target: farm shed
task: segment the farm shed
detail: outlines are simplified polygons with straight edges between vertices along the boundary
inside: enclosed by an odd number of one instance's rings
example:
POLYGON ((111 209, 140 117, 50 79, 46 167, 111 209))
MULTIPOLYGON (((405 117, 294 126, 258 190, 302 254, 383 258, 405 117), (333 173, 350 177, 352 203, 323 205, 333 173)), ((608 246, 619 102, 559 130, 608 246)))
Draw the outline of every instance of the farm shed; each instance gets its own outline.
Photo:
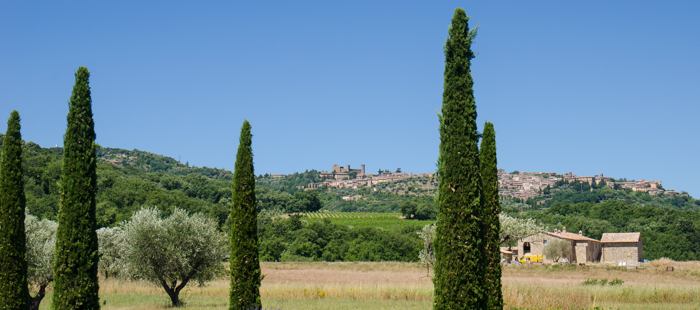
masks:
MULTIPOLYGON (((500 247, 500 251, 502 259, 502 261, 506 261, 504 262, 509 263, 512 261, 514 253, 512 252, 515 252, 510 248, 512 247, 500 247)), ((515 250, 516 254, 517 252, 517 250, 515 250)))
POLYGON ((602 246, 603 244, 601 261, 604 263, 612 263, 620 265, 625 265, 636 266, 642 259, 642 244, 641 235, 638 231, 631 233, 603 233, 601 240, 602 246))
MULTIPOLYGON (((571 252, 563 256, 572 263, 599 262, 601 254, 601 242, 595 239, 583 236, 582 231, 577 234, 567 232, 564 227, 562 231, 555 230, 554 232, 542 232, 522 238, 518 242, 518 252, 521 256, 529 254, 532 255, 543 255, 543 251, 548 242, 559 239, 567 241, 571 243, 571 252)), ((545 257, 544 260, 547 264, 553 262, 545 257)))

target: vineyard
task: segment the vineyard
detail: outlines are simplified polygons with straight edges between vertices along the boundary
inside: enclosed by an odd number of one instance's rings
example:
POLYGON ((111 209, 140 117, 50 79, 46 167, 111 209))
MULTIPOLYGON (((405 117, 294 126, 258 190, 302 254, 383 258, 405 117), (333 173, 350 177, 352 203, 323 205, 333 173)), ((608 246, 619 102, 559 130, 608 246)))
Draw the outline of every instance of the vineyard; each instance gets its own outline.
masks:
POLYGON ((384 217, 395 218, 401 218, 401 213, 380 213, 358 212, 344 212, 322 211, 317 211, 315 212, 306 212, 294 213, 295 215, 299 215, 310 218, 316 218, 320 219, 327 218, 331 219, 335 218, 340 219, 350 219, 373 218, 380 218, 384 217))
POLYGON ((398 231, 417 230, 427 224, 431 224, 435 222, 434 220, 408 220, 403 218, 400 213, 377 213, 318 211, 317 212, 297 213, 297 215, 308 218, 308 221, 317 220, 323 220, 328 219, 332 223, 347 226, 353 228, 373 227, 388 231, 398 231))

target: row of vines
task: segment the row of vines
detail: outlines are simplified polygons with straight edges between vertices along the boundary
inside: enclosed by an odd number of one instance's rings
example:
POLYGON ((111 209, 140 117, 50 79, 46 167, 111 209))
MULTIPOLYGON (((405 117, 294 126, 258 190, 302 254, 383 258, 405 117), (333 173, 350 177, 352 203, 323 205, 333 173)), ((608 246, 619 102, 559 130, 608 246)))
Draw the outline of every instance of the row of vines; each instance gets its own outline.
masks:
POLYGON ((372 213, 350 212, 317 211, 319 212, 296 213, 306 218, 310 221, 315 220, 329 220, 331 223, 346 226, 352 228, 362 228, 367 227, 380 229, 386 231, 391 231, 408 232, 420 230, 423 226, 434 223, 434 220, 414 220, 404 219, 400 213, 372 213))
POLYGON ((307 212, 295 213, 295 215, 299 215, 304 217, 321 219, 328 218, 330 219, 335 218, 341 219, 342 218, 352 219, 371 218, 393 218, 398 219, 402 215, 399 213, 375 213, 353 212, 343 212, 321 211, 314 212, 307 212))

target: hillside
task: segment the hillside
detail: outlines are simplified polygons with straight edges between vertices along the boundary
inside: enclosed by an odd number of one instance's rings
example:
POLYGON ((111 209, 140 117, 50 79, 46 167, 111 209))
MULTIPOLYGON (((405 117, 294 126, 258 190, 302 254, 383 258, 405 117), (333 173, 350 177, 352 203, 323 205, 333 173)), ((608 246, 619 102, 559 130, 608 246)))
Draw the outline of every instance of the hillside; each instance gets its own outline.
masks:
POLYGON ((173 158, 140 150, 128 150, 116 148, 98 148, 97 153, 98 160, 107 162, 119 167, 133 167, 142 172, 166 172, 170 174, 181 175, 186 175, 192 173, 196 173, 209 178, 219 180, 232 180, 233 174, 231 171, 222 169, 202 167, 190 167, 188 163, 182 164, 173 158))
MULTIPOLYGON (((560 181, 538 192, 536 197, 532 197, 525 202, 517 198, 502 198, 502 210, 509 215, 520 218, 533 218, 550 227, 550 229, 566 227, 570 231, 582 230, 585 235, 599 240, 604 232, 642 232, 644 258, 651 259, 666 257, 678 260, 700 260, 700 201, 688 195, 655 195, 630 189, 615 189, 602 183, 572 182, 560 181)), ((427 218, 434 218, 434 198, 431 188, 424 188, 420 191, 408 189, 418 187, 429 179, 415 178, 377 184, 370 188, 365 187, 353 188, 322 188, 319 194, 323 203, 323 210, 351 212, 401 212, 406 210, 403 215, 414 214, 422 209, 428 209, 427 218)), ((301 180, 300 173, 281 178, 262 181, 270 183, 306 184, 307 179, 301 180)))
MULTIPOLYGON (((644 257, 650 259, 668 257, 678 260, 700 259, 700 200, 681 195, 653 195, 628 189, 614 189, 604 185, 590 185, 585 182, 557 182, 523 203, 520 199, 502 199, 502 210, 511 216, 536 219, 552 228, 566 227, 571 231, 582 230, 587 237, 600 238, 603 232, 642 232, 644 257)), ((221 229, 226 230, 230 207, 232 173, 226 170, 181 164, 173 158, 144 151, 101 147, 98 151, 98 178, 97 211, 99 226, 113 226, 130 217, 133 212, 144 206, 156 206, 167 214, 175 207, 206 214, 217 220, 221 229)), ((279 177, 263 175, 258 177, 256 191, 259 209, 279 214, 285 213, 326 211, 365 213, 401 213, 405 216, 415 215, 415 219, 435 219, 434 191, 436 182, 428 178, 411 178, 376 184, 371 187, 345 188, 322 187, 317 190, 300 190, 299 186, 321 181, 318 171, 312 170, 279 177)), ((371 224, 366 219, 361 222, 365 224, 351 225, 355 219, 342 217, 338 219, 331 218, 328 226, 321 219, 310 218, 305 222, 281 220, 271 220, 279 223, 266 228, 271 219, 261 220, 261 235, 272 258, 277 261, 283 256, 322 259, 327 239, 311 239, 317 250, 310 252, 302 250, 306 236, 301 231, 314 230, 316 235, 330 229, 339 238, 348 242, 353 238, 369 238, 379 243, 384 237, 409 246, 397 247, 401 253, 412 253, 419 245, 414 230, 425 222, 413 220, 391 220, 410 222, 400 225, 403 229, 382 231, 384 224, 371 224), (361 227, 365 232, 357 236, 357 231, 347 231, 348 226, 361 227), (274 234, 265 235, 275 225, 274 234)), ((56 219, 60 200, 59 189, 63 151, 61 147, 43 148, 32 142, 26 142, 23 147, 27 208, 30 213, 42 218, 56 219)), ((345 258, 342 251, 326 257, 345 258)), ((352 255, 347 258, 359 259, 363 256, 352 255)), ((4 138, 0 133, 0 148, 4 138)), ((394 257, 394 253, 388 253, 385 257, 394 257)))
MULTIPOLYGON (((144 206, 156 206, 168 215, 175 206, 193 212, 201 212, 215 218, 223 228, 230 212, 231 185, 232 173, 227 170, 178 164, 173 158, 138 150, 129 150, 110 148, 98 148, 97 177, 97 226, 112 226, 131 217, 131 213, 144 206)), ((63 154, 63 147, 43 148, 32 142, 25 142, 23 146, 23 162, 28 212, 41 218, 56 219, 60 201, 59 187, 63 154)), ((287 204, 291 211, 314 211, 322 207, 312 193, 302 193, 283 198, 285 204, 281 210, 286 211, 287 204)), ((270 204, 265 195, 279 196, 280 192, 261 187, 257 191, 262 208, 271 208, 280 204, 270 204)), ((5 135, 0 134, 0 149, 5 135)))
MULTIPOLYGON (((324 210, 350 212, 400 212, 400 205, 410 202, 418 204, 428 204, 432 205, 434 201, 435 185, 430 182, 429 178, 422 178, 418 177, 376 184, 371 187, 348 188, 322 187, 317 190, 324 210)), ((288 193, 293 193, 299 191, 298 186, 320 181, 319 174, 315 169, 301 173, 294 173, 281 178, 263 177, 258 179, 258 185, 288 193)))

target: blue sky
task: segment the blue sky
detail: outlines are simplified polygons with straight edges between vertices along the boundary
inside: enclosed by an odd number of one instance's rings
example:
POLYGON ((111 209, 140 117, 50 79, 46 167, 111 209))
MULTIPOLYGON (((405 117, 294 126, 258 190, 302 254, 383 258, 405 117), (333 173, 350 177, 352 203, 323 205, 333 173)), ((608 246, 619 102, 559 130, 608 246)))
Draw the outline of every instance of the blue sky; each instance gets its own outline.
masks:
POLYGON ((496 128, 499 166, 507 170, 567 172, 663 181, 664 187, 700 196, 699 159, 700 71, 700 2, 602 1, 382 1, 262 2, 86 1, 48 2, 0 1, 0 113, 21 112, 23 137, 47 147, 61 144, 75 69, 86 65, 90 71, 97 142, 104 146, 145 150, 181 159, 197 166, 233 168, 240 129, 244 118, 252 122, 256 173, 289 173, 310 169, 327 170, 334 164, 366 165, 368 171, 402 168, 403 172, 434 172, 439 142, 437 111, 441 107, 444 60, 442 48, 455 7, 463 7, 471 18, 470 25, 481 25, 473 48, 478 54, 472 62, 479 125, 491 120, 496 128))

